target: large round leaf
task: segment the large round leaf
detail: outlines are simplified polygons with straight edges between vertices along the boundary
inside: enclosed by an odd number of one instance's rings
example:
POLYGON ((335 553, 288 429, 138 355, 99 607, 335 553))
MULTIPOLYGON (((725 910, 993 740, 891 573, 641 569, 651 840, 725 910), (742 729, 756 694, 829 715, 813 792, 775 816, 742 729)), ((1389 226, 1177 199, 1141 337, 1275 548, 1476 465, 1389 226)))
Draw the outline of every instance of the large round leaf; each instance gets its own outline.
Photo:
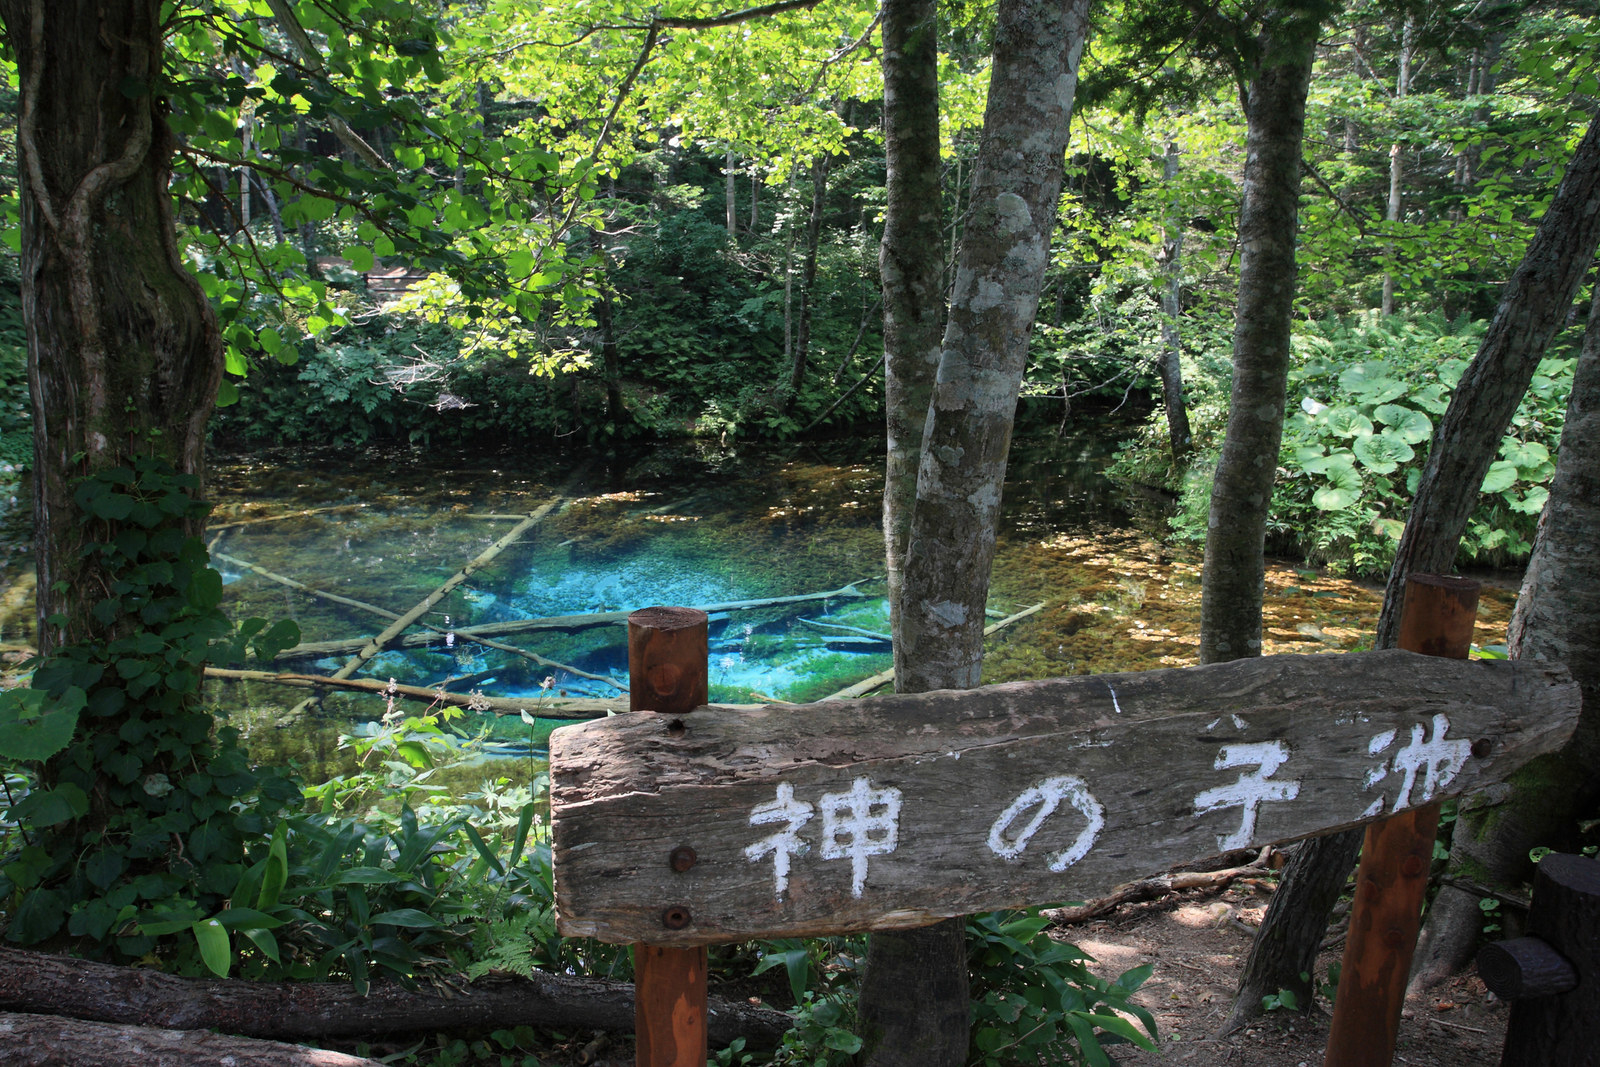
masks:
POLYGON ((1314 506, 1325 511, 1336 511, 1348 508, 1360 499, 1361 479, 1355 468, 1347 463, 1329 463, 1324 473, 1330 483, 1314 491, 1312 499, 1314 506))
POLYGON ((1328 426, 1334 433, 1348 437, 1372 433, 1374 427, 1371 421, 1355 407, 1340 407, 1328 411, 1325 417, 1328 426))
POLYGON ((1394 472, 1400 464, 1408 461, 1414 457, 1414 450, 1397 434, 1387 430, 1383 433, 1357 437, 1353 444, 1354 454, 1363 466, 1379 474, 1389 474, 1394 472))
POLYGON ((1311 473, 1327 475, 1333 477, 1335 471, 1343 471, 1359 480, 1354 468, 1354 458, 1351 452, 1340 450, 1328 455, 1310 458, 1303 462, 1303 469, 1311 473))
POLYGON ((1502 457, 1524 471, 1539 471, 1550 461, 1549 450, 1542 444, 1536 441, 1525 442, 1510 438, 1503 442, 1500 451, 1502 457))
POLYGON ((1431 420, 1424 414, 1411 408, 1393 404, 1379 406, 1374 413, 1374 417, 1409 444, 1417 444, 1428 440, 1432 436, 1433 428, 1431 420))
POLYGON ((1339 379, 1340 388, 1348 394, 1352 394, 1362 403, 1383 404, 1402 396, 1408 391, 1406 384, 1392 376, 1388 364, 1380 361, 1371 361, 1354 365, 1342 372, 1339 379))
POLYGON ((1510 461, 1503 460, 1493 463, 1488 471, 1481 488, 1481 493, 1492 494, 1499 493, 1511 487, 1517 480, 1517 465, 1510 461))

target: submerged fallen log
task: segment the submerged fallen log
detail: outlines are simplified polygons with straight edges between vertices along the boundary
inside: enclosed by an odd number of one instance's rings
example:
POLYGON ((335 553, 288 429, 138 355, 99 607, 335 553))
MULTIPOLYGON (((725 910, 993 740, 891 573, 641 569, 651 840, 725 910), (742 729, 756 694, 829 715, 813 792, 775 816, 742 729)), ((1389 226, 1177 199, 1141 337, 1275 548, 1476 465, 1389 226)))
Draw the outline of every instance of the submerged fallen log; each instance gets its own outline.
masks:
MULTIPOLYGON (((487 635, 500 635, 541 630, 570 632, 605 626, 625 626, 629 610, 516 620, 456 628, 457 637, 474 638, 487 635)), ((836 589, 814 593, 700 605, 693 606, 709 615, 727 612, 765 608, 823 600, 857 598, 866 596, 855 587, 875 579, 866 577, 836 589)), ((349 653, 366 645, 372 639, 363 637, 328 641, 303 643, 279 653, 277 660, 313 658, 349 653)), ((420 647, 437 639, 426 635, 410 635, 391 642, 389 647, 420 647)))
POLYGON ((11 1067, 124 1067, 135 1062, 142 1067, 383 1067, 379 1060, 280 1042, 208 1032, 86 1021, 53 1015, 0 1012, 0 1046, 5 1049, 3 1062, 11 1067))
POLYGON ((318 514, 362 509, 369 506, 365 503, 348 504, 300 510, 292 512, 230 521, 207 525, 206 533, 215 533, 242 527, 275 522, 318 514))
MULTIPOLYGON (((276 573, 245 560, 213 550, 212 557, 249 570, 269 580, 312 596, 357 609, 392 621, 402 619, 399 614, 372 604, 328 592, 276 573)), ((529 660, 540 666, 607 684, 624 693, 627 689, 612 678, 587 672, 577 667, 544 657, 525 649, 499 642, 481 635, 459 634, 463 640, 509 653, 529 660)), ((440 636, 455 632, 417 619, 416 624, 440 636)))
MULTIPOLYGON (((395 983, 374 982, 364 997, 344 983, 192 979, 0 946, 0 1010, 53 1013, 103 1022, 189 1031, 216 1029, 245 1036, 289 1041, 388 1035, 393 1033, 472 1028, 493 1029, 527 1025, 564 1031, 591 1030, 629 1032, 634 1028, 632 984, 537 973, 530 979, 494 973, 445 991, 407 990, 395 983)), ((711 1041, 720 1047, 741 1036, 751 1048, 773 1048, 793 1021, 787 1014, 713 996, 707 1005, 711 1041)), ((71 1057, 53 1063, 91 1063, 71 1057)))
MULTIPOLYGON (((861 697, 893 681, 895 672, 892 668, 870 677, 823 698, 823 700, 841 700, 861 697)), ((1012 624, 1040 611, 1045 605, 1041 602, 1004 618, 984 629, 983 634, 987 637, 1012 624)))
MULTIPOLYGON (((522 534, 537 524, 570 497, 571 490, 586 468, 580 467, 563 489, 561 496, 544 504, 529 514, 506 534, 496 541, 405 613, 396 618, 385 630, 367 641, 333 674, 334 678, 345 679, 351 677, 438 603, 441 599, 478 569, 489 564, 508 547, 518 542, 522 534)), ((293 709, 294 713, 303 712, 317 697, 312 696, 293 709)))
POLYGON ((341 679, 323 675, 243 670, 207 667, 205 676, 224 681, 259 682, 303 689, 334 689, 394 697, 444 706, 456 706, 503 715, 519 715, 524 711, 539 718, 585 720, 627 710, 628 702, 626 695, 614 700, 567 698, 512 698, 444 692, 440 689, 414 686, 368 679, 341 679))

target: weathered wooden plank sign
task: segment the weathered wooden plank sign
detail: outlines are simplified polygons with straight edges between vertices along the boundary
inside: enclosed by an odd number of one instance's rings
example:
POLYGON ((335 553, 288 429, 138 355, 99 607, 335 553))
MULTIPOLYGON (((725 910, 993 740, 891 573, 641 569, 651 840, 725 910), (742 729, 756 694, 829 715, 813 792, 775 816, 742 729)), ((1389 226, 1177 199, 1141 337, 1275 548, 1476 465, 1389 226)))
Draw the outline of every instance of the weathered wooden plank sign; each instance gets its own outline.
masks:
POLYGON ((675 945, 915 926, 974 911, 1081 898, 1138 874, 1242 847, 1284 841, 1356 824, 1491 782, 1566 741, 1577 719, 1579 692, 1564 669, 1517 662, 1460 662, 1396 651, 1338 655, 1287 655, 1202 667, 999 685, 976 690, 669 716, 639 712, 561 729, 551 736, 553 846, 558 930, 569 936, 675 945))

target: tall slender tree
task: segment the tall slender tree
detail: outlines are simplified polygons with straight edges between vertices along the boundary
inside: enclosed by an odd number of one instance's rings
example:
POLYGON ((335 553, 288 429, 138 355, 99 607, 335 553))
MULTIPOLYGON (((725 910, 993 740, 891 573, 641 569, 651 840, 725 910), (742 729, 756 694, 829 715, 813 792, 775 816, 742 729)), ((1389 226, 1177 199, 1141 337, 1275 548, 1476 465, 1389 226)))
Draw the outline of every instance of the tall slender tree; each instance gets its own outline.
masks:
MULTIPOLYGON (((905 274, 908 245, 934 250, 940 246, 937 207, 920 200, 890 201, 911 213, 904 229, 891 217, 883 251, 886 334, 907 344, 889 351, 899 377, 890 414, 890 477, 886 497, 886 541, 902 568, 892 608, 897 692, 975 687, 980 676, 984 614, 1012 422, 1056 216, 1078 66, 1088 29, 1088 1, 1001 0, 983 134, 973 174, 968 222, 942 340, 933 346, 930 325, 939 320, 940 288, 907 289, 937 279, 931 274, 905 274), (919 453, 908 454, 905 428, 923 418, 919 453), (912 454, 918 455, 914 497, 906 492, 912 454)), ((969 1021, 963 920, 953 919, 920 930, 873 935, 860 999, 866 1062, 877 1067, 953 1067, 966 1059, 969 1021)), ((886 126, 913 152, 936 149, 936 121, 912 95, 935 78, 934 4, 889 2, 885 11, 886 126)), ((891 156, 891 198, 897 171, 916 156, 891 156)), ((920 185, 916 195, 937 197, 938 188, 920 185)))
POLYGON ((1224 441, 1214 475, 1204 561, 1200 655, 1202 664, 1260 655, 1265 531, 1282 434, 1290 348, 1290 330, 1297 273, 1295 251, 1305 105, 1319 27, 1332 6, 1324 1, 1284 5, 1267 12, 1258 34, 1239 49, 1246 84, 1242 89, 1247 125, 1244 195, 1239 224, 1240 268, 1234 332, 1232 392, 1224 441))

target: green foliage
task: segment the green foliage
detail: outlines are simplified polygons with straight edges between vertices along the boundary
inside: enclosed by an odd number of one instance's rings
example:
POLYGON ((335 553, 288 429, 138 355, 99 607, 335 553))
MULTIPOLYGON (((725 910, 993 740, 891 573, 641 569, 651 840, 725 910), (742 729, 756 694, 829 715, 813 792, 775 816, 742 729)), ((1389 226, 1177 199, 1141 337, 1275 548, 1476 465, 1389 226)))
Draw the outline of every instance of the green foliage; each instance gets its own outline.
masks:
POLYGON ((1130 999, 1152 972, 1149 963, 1126 972, 1110 983, 1098 978, 1084 965, 1091 958, 1073 945, 1051 938, 1046 931, 1049 922, 1034 909, 981 914, 968 920, 968 935, 973 1023, 970 1063, 987 1067, 1016 1063, 1059 1062, 1106 1067, 1111 1063, 1103 1047, 1126 1042, 1153 1051, 1157 1025, 1150 1013, 1130 999), (1118 1013, 1132 1014, 1145 1028, 1143 1033, 1118 1013))
POLYGON ((26 341, 22 323, 20 295, 13 280, 6 278, 0 282, 0 481, 8 480, 5 476, 31 467, 33 456, 31 406, 27 370, 26 341))
MULTIPOLYGON (((7 818, 19 827, 6 837, 0 868, 0 901, 8 901, 10 939, 30 944, 66 935, 122 957, 140 957, 150 946, 126 925, 141 909, 176 901, 203 901, 214 911, 242 868, 246 843, 262 835, 272 814, 298 792, 286 779, 248 768, 230 730, 218 730, 197 699, 205 663, 241 661, 247 653, 268 657, 299 639, 295 626, 250 619, 234 628, 220 611, 221 577, 207 567, 205 547, 184 528, 207 510, 193 496, 197 481, 154 459, 84 477, 74 489, 75 503, 89 519, 84 555, 93 559, 105 581, 95 600, 72 606, 86 611, 111 638, 63 645, 35 665, 31 688, 6 693, 0 716, 0 758, 31 763, 50 760, 23 795, 9 792, 7 818)), ((216 931, 197 931, 198 946, 215 958, 216 931)), ((65 615, 50 624, 66 627, 65 615)))
MULTIPOLYGON (((1384 573, 1389 566, 1438 420, 1482 335, 1482 324, 1449 324, 1436 316, 1380 317, 1374 314, 1347 320, 1326 320, 1297 326, 1289 385, 1289 405, 1268 527, 1274 546, 1366 576, 1384 573)), ((1460 549, 1463 562, 1493 563, 1526 558, 1545 499, 1571 381, 1573 360, 1556 357, 1543 360, 1485 481, 1460 549)), ((1164 481, 1182 493, 1173 526, 1179 539, 1203 541, 1209 507, 1210 473, 1226 418, 1227 379, 1218 374, 1196 374, 1189 379, 1198 455, 1188 472, 1173 472, 1167 459, 1164 418, 1158 413, 1122 453, 1112 473, 1127 480, 1164 481)))

